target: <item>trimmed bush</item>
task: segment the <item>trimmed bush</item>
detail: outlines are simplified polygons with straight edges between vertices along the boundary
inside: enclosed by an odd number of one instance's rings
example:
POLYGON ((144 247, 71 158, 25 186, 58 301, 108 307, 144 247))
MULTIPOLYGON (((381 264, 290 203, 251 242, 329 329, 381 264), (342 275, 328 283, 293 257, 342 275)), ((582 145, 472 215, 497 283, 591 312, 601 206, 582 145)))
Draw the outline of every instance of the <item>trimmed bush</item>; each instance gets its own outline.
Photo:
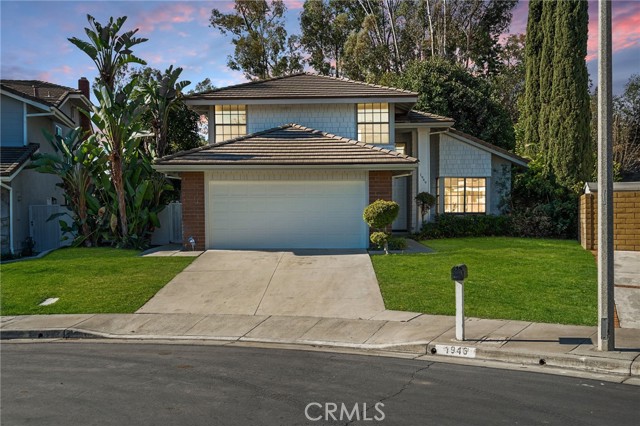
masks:
POLYGON ((392 201, 376 200, 364 209, 363 216, 364 221, 371 227, 378 230, 383 230, 395 220, 399 212, 399 207, 398 203, 392 201))
POLYGON ((478 215, 459 216, 458 215, 437 215, 434 222, 424 223, 421 231, 419 234, 419 239, 432 239, 462 237, 505 236, 509 236, 513 234, 513 219, 509 216, 478 215))
POLYGON ((370 239, 372 243, 376 246, 381 249, 384 249, 386 244, 388 243, 390 238, 389 234, 388 234, 384 232, 375 232, 371 234, 370 239))

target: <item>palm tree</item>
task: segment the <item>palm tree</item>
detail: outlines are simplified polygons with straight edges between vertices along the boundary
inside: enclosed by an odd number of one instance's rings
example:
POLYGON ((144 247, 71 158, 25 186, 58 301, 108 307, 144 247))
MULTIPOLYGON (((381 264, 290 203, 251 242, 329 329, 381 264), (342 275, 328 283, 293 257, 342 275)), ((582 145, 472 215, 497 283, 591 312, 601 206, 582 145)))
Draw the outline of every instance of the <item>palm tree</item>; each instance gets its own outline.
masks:
MULTIPOLYGON (((133 135, 125 129, 120 130, 113 126, 127 124, 119 121, 122 117, 115 117, 107 118, 109 108, 115 105, 122 110, 127 108, 123 105, 127 102, 127 98, 131 93, 131 87, 118 93, 114 93, 115 80, 118 74, 130 63, 146 65, 145 61, 133 55, 131 48, 148 40, 134 37, 138 29, 119 34, 121 29, 128 17, 120 17, 115 20, 112 16, 106 25, 99 24, 92 15, 86 15, 90 26, 84 30, 90 41, 85 41, 74 37, 67 39, 89 56, 95 64, 99 75, 99 79, 95 92, 99 100, 99 107, 93 110, 94 114, 99 116, 93 121, 100 131, 104 144, 109 150, 110 167, 114 188, 117 195, 121 234, 124 242, 128 235, 128 227, 124 185, 123 180, 123 153, 127 138, 133 135)), ((129 114, 122 112, 125 116, 129 114)))
POLYGON ((138 29, 118 34, 128 17, 121 17, 114 20, 112 16, 107 25, 103 26, 92 15, 86 15, 90 27, 85 29, 89 42, 74 37, 67 39, 91 58, 95 64, 99 75, 99 81, 113 93, 117 74, 131 63, 146 65, 145 61, 133 55, 131 48, 149 39, 134 37, 138 29))
POLYGON ((183 69, 179 67, 175 69, 171 65, 163 74, 159 71, 154 71, 152 76, 142 83, 140 89, 140 95, 143 97, 145 105, 149 106, 149 111, 152 117, 152 128, 156 144, 156 153, 158 157, 162 157, 165 153, 167 145, 168 129, 168 120, 170 111, 175 108, 184 88, 190 84, 190 81, 177 81, 183 69))

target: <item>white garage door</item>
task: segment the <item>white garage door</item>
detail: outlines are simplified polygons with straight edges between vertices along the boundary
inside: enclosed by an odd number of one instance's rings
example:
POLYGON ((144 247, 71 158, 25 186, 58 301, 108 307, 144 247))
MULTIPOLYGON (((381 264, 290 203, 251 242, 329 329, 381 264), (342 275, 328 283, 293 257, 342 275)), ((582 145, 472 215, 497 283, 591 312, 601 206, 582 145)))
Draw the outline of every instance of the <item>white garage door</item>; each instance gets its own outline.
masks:
POLYGON ((365 248, 367 244, 367 228, 362 219, 362 212, 366 204, 366 172, 312 172, 308 173, 262 172, 245 172, 235 180, 229 180, 230 173, 211 175, 208 191, 209 203, 207 211, 208 221, 208 244, 210 248, 227 249, 337 248, 365 248))

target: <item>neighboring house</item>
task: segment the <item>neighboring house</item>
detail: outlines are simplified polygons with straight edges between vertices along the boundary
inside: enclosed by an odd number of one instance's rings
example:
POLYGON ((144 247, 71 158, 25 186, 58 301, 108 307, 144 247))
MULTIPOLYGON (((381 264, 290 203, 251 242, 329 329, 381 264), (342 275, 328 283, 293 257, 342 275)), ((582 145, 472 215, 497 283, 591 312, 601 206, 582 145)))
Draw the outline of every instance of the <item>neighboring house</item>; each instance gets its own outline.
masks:
MULTIPOLYGON (((70 129, 81 125, 86 129, 90 129, 90 121, 79 112, 79 108, 88 109, 90 105, 89 96, 89 81, 84 77, 79 80, 79 90, 37 80, 0 80, 0 166, 1 188, 1 237, 2 253, 20 253, 27 238, 31 236, 35 241, 37 250, 45 250, 58 243, 51 235, 35 237, 34 226, 41 226, 59 232, 58 221, 50 222, 54 225, 42 224, 45 219, 29 217, 36 211, 29 207, 64 204, 63 191, 55 184, 59 182, 54 176, 37 172, 26 167, 35 152, 47 153, 54 151, 43 134, 43 129, 52 134, 65 135, 70 129)), ((47 208, 38 210, 46 213, 47 208)))
POLYGON ((452 119, 411 110, 418 98, 417 93, 344 79, 302 73, 284 77, 247 83, 188 96, 185 103, 209 117, 209 145, 157 159, 155 169, 182 179, 183 234, 185 241, 191 236, 196 240, 196 248, 244 249, 293 248, 364 248, 368 246, 368 229, 361 217, 364 206, 378 199, 396 200, 400 205, 400 215, 393 225, 395 231, 415 232, 421 228, 422 217, 414 199, 417 193, 425 191, 438 196, 437 212, 456 214, 500 214, 499 202, 510 187, 511 165, 526 166, 526 160, 500 148, 454 129, 452 119))

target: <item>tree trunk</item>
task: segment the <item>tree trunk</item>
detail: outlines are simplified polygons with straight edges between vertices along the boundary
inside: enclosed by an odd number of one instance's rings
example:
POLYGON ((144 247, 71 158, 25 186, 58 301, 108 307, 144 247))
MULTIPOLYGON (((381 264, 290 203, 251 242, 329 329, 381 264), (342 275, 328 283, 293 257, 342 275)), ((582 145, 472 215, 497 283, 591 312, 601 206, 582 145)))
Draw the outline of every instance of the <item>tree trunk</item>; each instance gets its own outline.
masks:
POLYGON ((111 158, 112 166, 112 178, 118 201, 118 206, 121 229, 121 233, 123 241, 125 243, 128 235, 128 230, 125 195, 124 193, 125 189, 123 184, 122 167, 122 159, 119 152, 115 148, 111 158))
POLYGON ((427 13, 429 25, 430 40, 431 48, 431 57, 435 57, 434 35, 433 27, 432 22, 431 10, 429 0, 426 0, 427 8, 427 13))

